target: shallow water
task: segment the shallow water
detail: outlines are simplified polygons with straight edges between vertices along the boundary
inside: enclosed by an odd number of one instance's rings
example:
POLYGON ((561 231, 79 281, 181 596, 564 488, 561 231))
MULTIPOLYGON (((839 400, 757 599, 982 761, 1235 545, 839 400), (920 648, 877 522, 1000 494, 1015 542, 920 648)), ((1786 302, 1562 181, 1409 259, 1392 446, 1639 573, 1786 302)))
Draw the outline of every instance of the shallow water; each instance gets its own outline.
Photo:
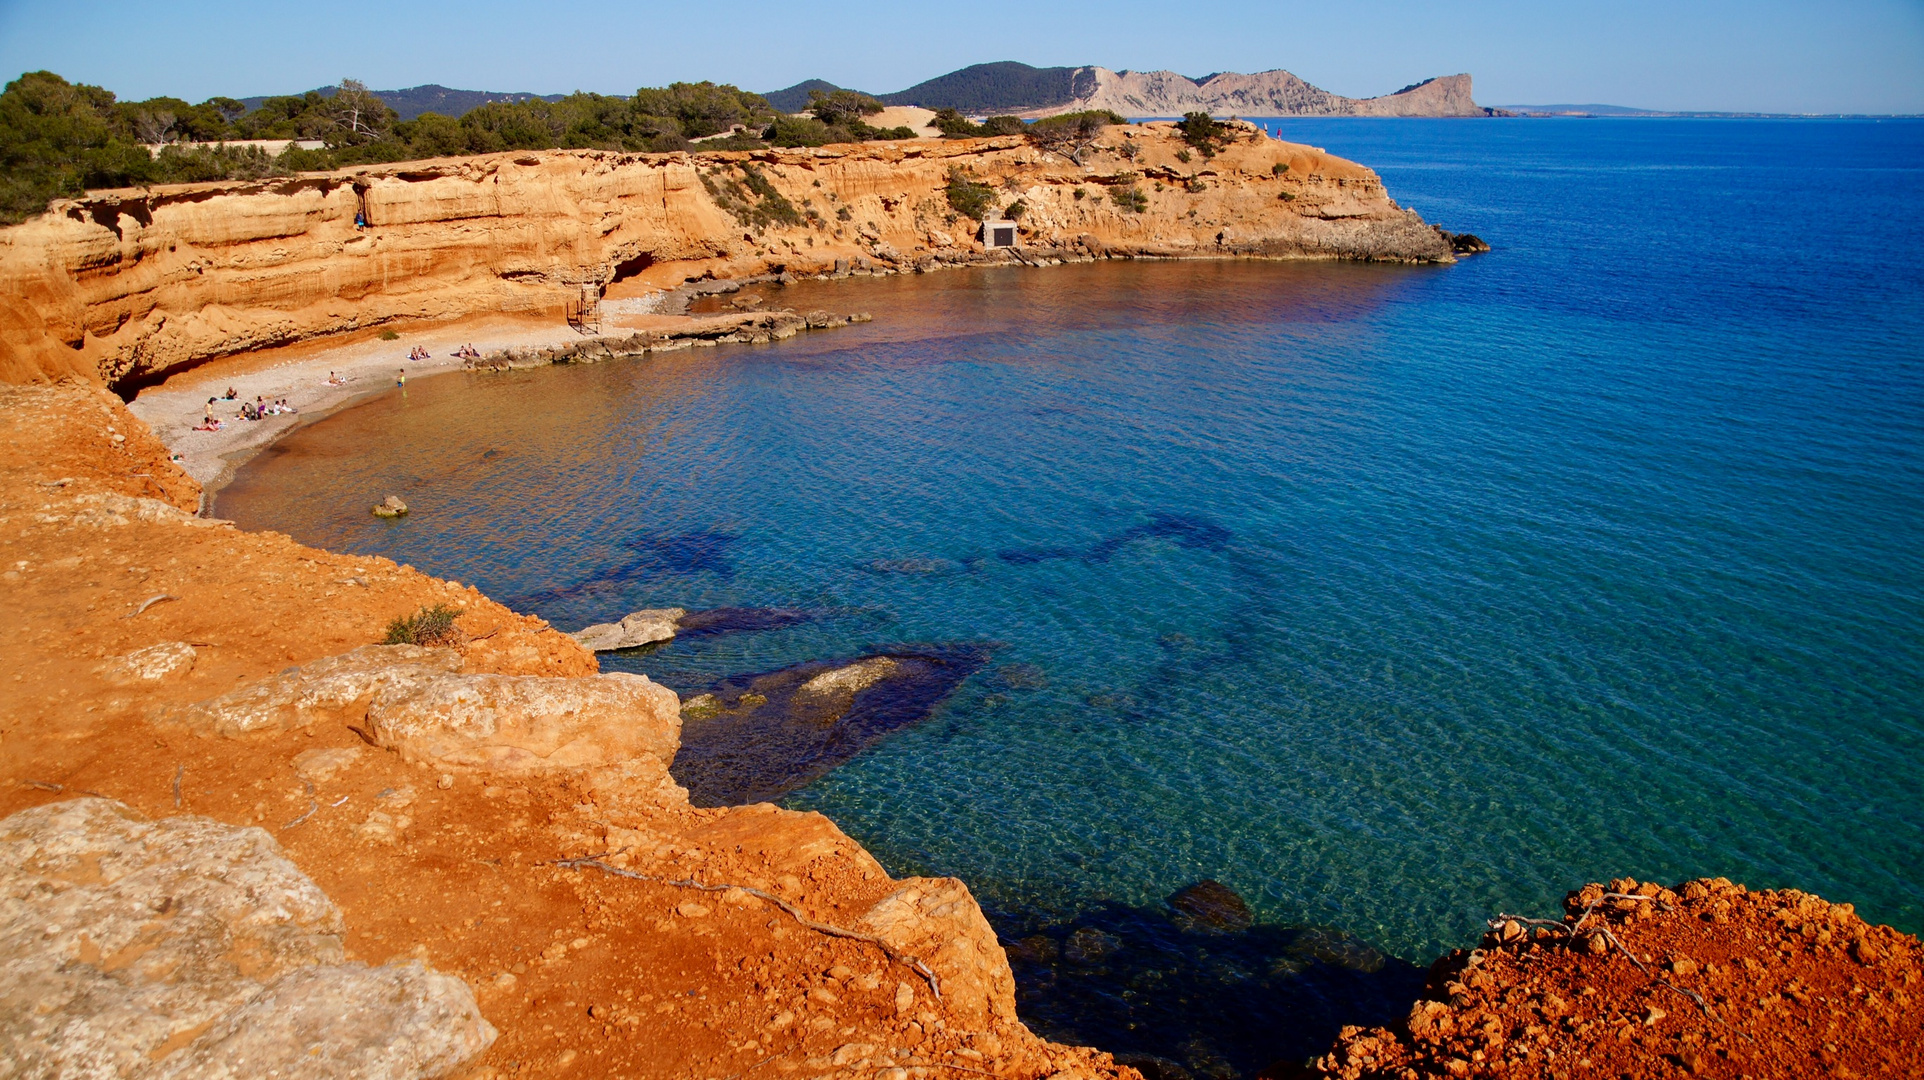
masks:
POLYGON ((724 677, 908 645, 992 644, 995 654, 921 726, 899 733, 785 800, 829 813, 895 872, 960 874, 1009 927, 1066 918, 1101 901, 1146 907, 1202 876, 1227 881, 1267 923, 1334 926, 1417 964, 1472 939, 1492 911, 1552 912, 1566 889, 1618 874, 1671 881, 1705 874, 1810 889, 1912 931, 1924 929, 1924 280, 1921 270, 1924 123, 1457 121, 1283 121, 1287 135, 1376 166, 1397 198, 1498 250, 1449 268, 1199 262, 989 270, 792 286, 781 303, 874 312, 875 322, 766 347, 723 347, 592 367, 433 378, 312 425, 254 461, 219 498, 219 514, 329 548, 391 556, 574 627, 646 606, 805 608, 818 619, 604 660, 692 693, 724 677), (415 511, 390 524, 365 509, 392 491, 415 511))

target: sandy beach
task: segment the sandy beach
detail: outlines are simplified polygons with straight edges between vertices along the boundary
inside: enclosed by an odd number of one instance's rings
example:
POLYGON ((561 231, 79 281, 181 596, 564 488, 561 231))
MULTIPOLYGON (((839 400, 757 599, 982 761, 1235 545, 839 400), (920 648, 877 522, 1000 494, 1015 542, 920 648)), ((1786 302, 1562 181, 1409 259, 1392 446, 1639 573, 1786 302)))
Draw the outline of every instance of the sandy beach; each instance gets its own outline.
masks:
POLYGON ((202 510, 247 460, 293 429, 395 387, 403 371, 409 381, 467 368, 455 350, 469 344, 485 359, 512 350, 566 347, 596 340, 614 340, 643 330, 678 337, 744 318, 733 312, 700 316, 654 314, 659 301, 651 297, 608 302, 599 335, 584 335, 559 320, 489 315, 408 331, 389 341, 369 332, 278 349, 244 353, 205 364, 140 392, 128 406, 176 456, 176 463, 203 486, 202 510), (283 400, 296 411, 249 421, 240 416, 242 402, 283 400), (200 431, 210 397, 220 431, 200 431), (407 355, 415 348, 425 349, 429 359, 411 362, 407 355))

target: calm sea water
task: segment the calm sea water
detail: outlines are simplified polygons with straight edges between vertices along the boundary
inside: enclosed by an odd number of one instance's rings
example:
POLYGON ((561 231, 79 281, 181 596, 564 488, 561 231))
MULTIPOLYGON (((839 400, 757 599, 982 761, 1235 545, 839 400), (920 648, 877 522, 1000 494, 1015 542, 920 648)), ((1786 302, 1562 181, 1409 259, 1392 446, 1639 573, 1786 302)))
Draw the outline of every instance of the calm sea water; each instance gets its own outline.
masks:
POLYGON ((794 286, 781 302, 875 313, 874 323, 767 347, 719 348, 599 366, 429 379, 308 427, 251 464, 219 498, 220 514, 330 548, 385 555, 469 583, 571 628, 645 606, 769 605, 812 609, 818 621, 609 660, 690 693, 723 676, 908 643, 992 643, 995 656, 930 718, 788 798, 829 814, 897 873, 957 873, 998 911, 1067 912, 1104 900, 1144 906, 1203 876, 1230 883, 1268 923, 1333 925, 1416 963, 1473 939, 1492 911, 1552 912, 1567 888, 1618 875, 1673 881, 1705 874, 1810 889, 1915 932, 1924 928, 1924 269, 1924 123, 1296 121, 1285 135, 1376 166, 1397 198, 1497 249, 1453 267, 1199 263, 990 270, 794 286), (392 491, 416 511, 390 524, 364 510, 392 491))

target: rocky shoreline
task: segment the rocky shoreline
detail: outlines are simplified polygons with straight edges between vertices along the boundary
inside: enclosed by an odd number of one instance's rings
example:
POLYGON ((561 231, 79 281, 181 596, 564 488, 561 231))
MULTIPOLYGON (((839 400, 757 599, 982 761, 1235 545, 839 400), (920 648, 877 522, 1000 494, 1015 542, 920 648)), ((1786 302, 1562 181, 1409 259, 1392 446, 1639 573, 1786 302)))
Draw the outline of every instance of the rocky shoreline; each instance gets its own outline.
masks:
MULTIPOLYGON (((495 1079, 524 1075, 932 1078, 968 1073, 1018 1080, 1605 1075, 1901 1075, 1918 1072, 1918 942, 1808 895, 1698 880, 1671 889, 1625 880, 1573 892, 1562 920, 1496 916, 1482 949, 1445 957, 1428 975, 1330 928, 1261 926, 1225 887, 1202 881, 1155 910, 1104 908, 1053 921, 985 914, 957 879, 896 878, 826 818, 759 803, 913 719, 984 660, 979 654, 909 646, 734 678, 686 701, 641 676, 602 673, 590 647, 457 582, 197 516, 206 483, 286 427, 262 420, 249 443, 174 455, 165 439, 211 381, 256 378, 296 395, 333 361, 358 374, 301 400, 304 420, 385 388, 393 347, 368 338, 251 373, 219 358, 393 323, 465 340, 462 320, 491 304, 547 319, 502 332, 480 364, 502 369, 787 336, 838 317, 778 312, 670 316, 589 338, 555 326, 579 270, 692 297, 774 270, 831 275, 1111 257, 1344 257, 1440 260, 1479 248, 1396 209, 1367 170, 1283 144, 1239 143, 1208 179, 1177 169, 1175 140, 1152 125, 1135 157, 1070 169, 1013 143, 689 158, 666 163, 562 152, 76 203, 50 220, 1 233, 0 276, 29 301, 5 315, 0 483, 7 692, 0 702, 0 939, 0 1039, 6 1058, 41 1076, 76 1070, 150 1077, 258 1073, 495 1079), (960 165, 1009 175, 1039 209, 1036 241, 1017 255, 966 250, 897 192, 894 169, 929 187, 960 165), (747 165, 796 198, 854 207, 842 226, 743 229, 704 186, 747 165), (675 198, 700 229, 676 234, 659 216, 588 241, 573 211, 501 205, 558 182, 601 210, 675 198), (1148 218, 1075 207, 1126 173, 1229 192, 1148 218), (434 640, 392 641, 429 610, 451 613, 434 640), (1281 205, 1296 207, 1269 233, 1223 221, 1281 205), (340 214, 364 203, 385 233, 357 239, 340 214), (247 289, 295 299, 271 319, 248 307, 247 289), (109 391, 172 375, 130 407, 109 391), (474 228, 499 258, 477 261, 458 234, 474 228), (338 296, 400 272, 350 311, 338 296), (1107 1043, 1124 1057, 1047 1038, 1107 1043)), ((1139 528, 1190 546, 1220 544, 1209 523, 1169 517, 1139 528)), ((780 624, 746 614, 680 613, 676 634, 780 624)), ((1004 560, 1109 559, 1130 533, 1086 550, 1012 550, 1004 560)))

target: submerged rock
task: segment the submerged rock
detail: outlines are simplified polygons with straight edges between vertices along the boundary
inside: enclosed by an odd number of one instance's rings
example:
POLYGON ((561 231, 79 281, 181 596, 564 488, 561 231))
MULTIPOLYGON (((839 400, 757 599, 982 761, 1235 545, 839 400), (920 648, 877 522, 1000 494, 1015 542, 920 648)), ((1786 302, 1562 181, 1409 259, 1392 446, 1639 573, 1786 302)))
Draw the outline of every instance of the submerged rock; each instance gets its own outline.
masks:
POLYGON ((1137 907, 1101 902, 1062 922, 997 921, 1016 978, 1018 1002, 1024 1022, 1043 1037, 1097 1047, 1156 1076, 1226 1077, 1297 1074, 1270 1072, 1279 1062, 1299 1062, 1322 1051, 1345 1024, 1393 1022, 1408 1013, 1410 998, 1423 986, 1423 971, 1330 931, 1250 923, 1234 928, 1247 908, 1220 883, 1200 882, 1172 896, 1170 906, 1137 907), (1220 929, 1198 934, 1197 915, 1211 918, 1220 929))
POLYGON ((629 614, 617 622, 591 625, 568 635, 593 652, 618 651, 672 639, 676 636, 679 621, 687 614, 686 609, 678 608, 644 609, 629 614))
POLYGON ((0 822, 0 1058, 23 1076, 120 1076, 143 1080, 245 1077, 319 1078, 345 1076, 398 1080, 442 1076, 485 1050, 496 1038, 465 983, 415 962, 376 968, 344 961, 342 913, 286 856, 268 833, 188 816, 150 821, 111 799, 84 798, 23 810, 0 822))
POLYGON ((981 647, 957 646, 874 655, 843 662, 811 662, 775 671, 725 680, 706 693, 692 696, 682 706, 681 748, 672 767, 673 777, 689 790, 691 802, 700 807, 768 801, 799 787, 852 758, 889 733, 922 721, 958 684, 985 663, 989 652, 981 647))
POLYGON ((817 616, 809 611, 787 608, 724 607, 692 613, 680 619, 677 632, 680 637, 689 638, 784 628, 812 621, 817 616))
POLYGON ((1168 901, 1176 913, 1175 924, 1184 931, 1207 933, 1223 933, 1248 929, 1254 922, 1254 916, 1247 904, 1234 890, 1213 879, 1204 879, 1181 890, 1171 896, 1168 901))

